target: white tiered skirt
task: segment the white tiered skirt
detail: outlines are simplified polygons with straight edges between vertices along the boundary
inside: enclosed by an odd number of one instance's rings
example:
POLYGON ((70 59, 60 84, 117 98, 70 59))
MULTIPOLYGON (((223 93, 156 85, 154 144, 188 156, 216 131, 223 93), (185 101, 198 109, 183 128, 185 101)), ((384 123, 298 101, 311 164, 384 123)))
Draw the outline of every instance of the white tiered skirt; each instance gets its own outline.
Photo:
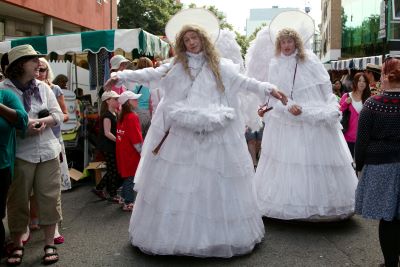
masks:
POLYGON ((259 210, 257 206, 253 181, 254 177, 253 165, 249 156, 243 133, 235 132, 232 126, 207 134, 198 134, 181 127, 172 127, 169 134, 161 148, 158 155, 154 156, 150 151, 157 145, 164 135, 163 131, 153 124, 146 138, 143 154, 135 180, 135 188, 138 192, 133 213, 130 221, 129 232, 131 243, 139 248, 145 253, 167 255, 187 255, 199 257, 229 257, 251 252, 255 245, 262 240, 264 233, 264 227, 259 210))
POLYGON ((329 125, 325 123, 319 123, 312 125, 306 122, 296 121, 291 114, 283 114, 271 113, 266 119, 262 145, 262 151, 255 177, 255 183, 257 191, 257 199, 263 215, 273 218, 288 220, 295 219, 315 221, 329 221, 345 219, 353 215, 354 211, 355 191, 358 181, 354 170, 351 165, 352 159, 339 125, 329 125))

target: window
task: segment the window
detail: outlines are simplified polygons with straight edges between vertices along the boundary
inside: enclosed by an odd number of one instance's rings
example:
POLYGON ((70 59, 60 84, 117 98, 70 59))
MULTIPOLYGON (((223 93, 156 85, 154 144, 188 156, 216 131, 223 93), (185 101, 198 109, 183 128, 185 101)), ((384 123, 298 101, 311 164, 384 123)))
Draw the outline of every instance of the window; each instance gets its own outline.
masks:
POLYGON ((392 0, 392 5, 393 15, 393 19, 396 20, 400 20, 400 0, 392 0))

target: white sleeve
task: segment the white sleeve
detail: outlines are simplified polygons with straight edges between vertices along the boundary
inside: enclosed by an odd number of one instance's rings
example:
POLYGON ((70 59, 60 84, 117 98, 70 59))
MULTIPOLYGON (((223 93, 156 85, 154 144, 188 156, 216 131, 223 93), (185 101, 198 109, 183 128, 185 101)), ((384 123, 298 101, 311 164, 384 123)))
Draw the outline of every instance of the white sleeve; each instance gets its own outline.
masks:
POLYGON ((242 90, 254 93, 255 94, 261 99, 263 100, 267 99, 274 88, 276 91, 277 87, 276 86, 268 82, 261 82, 253 78, 249 78, 239 73, 234 77, 231 85, 234 90, 242 90))
POLYGON ((142 84, 148 83, 152 81, 156 81, 161 79, 168 71, 170 67, 170 63, 166 63, 157 68, 146 68, 138 70, 125 70, 116 72, 114 75, 118 77, 118 82, 116 86, 118 87, 129 82, 134 82, 142 84))

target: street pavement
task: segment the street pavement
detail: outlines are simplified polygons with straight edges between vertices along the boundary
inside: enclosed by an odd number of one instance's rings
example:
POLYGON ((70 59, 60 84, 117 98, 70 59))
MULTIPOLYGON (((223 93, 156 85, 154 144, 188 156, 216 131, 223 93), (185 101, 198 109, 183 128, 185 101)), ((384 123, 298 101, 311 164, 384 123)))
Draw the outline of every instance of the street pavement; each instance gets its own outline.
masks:
MULTIPOLYGON (((151 256, 144 254, 129 243, 128 232, 130 213, 122 211, 119 205, 102 200, 92 193, 93 181, 87 180, 77 184, 71 191, 62 193, 63 209, 63 220, 61 231, 65 238, 65 243, 57 246, 60 257, 59 262, 51 266, 79 267, 84 266, 131 266, 138 267, 171 266, 177 267, 198 266, 292 266, 376 266, 383 261, 379 246, 376 221, 366 220, 356 216, 347 221, 335 223, 318 223, 288 222, 268 219, 264 219, 266 233, 264 241, 256 247, 254 251, 248 255, 226 259, 209 258, 205 259, 189 257, 165 256, 151 256)), ((32 238, 25 247, 25 255, 21 266, 41 266, 41 259, 43 255, 43 235, 41 231, 32 232, 32 238)), ((4 266, 5 258, 0 263, 4 266)))

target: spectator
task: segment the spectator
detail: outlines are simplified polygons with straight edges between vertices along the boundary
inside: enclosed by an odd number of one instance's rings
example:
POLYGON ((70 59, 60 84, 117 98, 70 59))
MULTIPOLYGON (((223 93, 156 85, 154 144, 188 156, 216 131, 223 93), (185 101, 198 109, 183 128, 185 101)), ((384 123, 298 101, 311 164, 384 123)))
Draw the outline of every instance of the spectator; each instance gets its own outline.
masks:
POLYGON ((333 82, 332 86, 333 92, 337 97, 339 101, 342 95, 345 90, 343 86, 341 81, 338 79, 337 79, 333 82))
POLYGON ((61 89, 68 89, 67 85, 68 83, 68 77, 66 75, 60 74, 56 76, 52 82, 54 85, 58 85, 61 89))
MULTIPOLYGON (((39 67, 39 75, 37 79, 44 82, 49 86, 56 97, 58 103, 64 115, 63 123, 69 120, 68 113, 64 98, 64 94, 61 88, 57 85, 50 83, 53 77, 53 73, 51 68, 48 62, 45 58, 40 58, 39 67)), ((72 188, 70 177, 65 148, 61 132, 61 126, 57 126, 52 128, 53 133, 59 141, 61 146, 60 160, 61 182, 61 189, 62 191, 71 189, 72 188)), ((64 237, 59 233, 59 229, 58 224, 56 226, 54 240, 55 244, 60 244, 64 243, 64 237)))
MULTIPOLYGON (((143 139, 145 139, 148 130, 150 126, 151 120, 152 110, 151 97, 150 88, 142 84, 135 86, 133 92, 137 94, 141 94, 141 96, 138 100, 139 102, 138 106, 137 113, 140 119, 141 128, 142 132, 143 139)), ((153 68, 153 63, 148 57, 142 57, 138 59, 137 69, 153 68)))
POLYGON ((17 136, 17 144, 15 166, 15 176, 10 188, 7 205, 9 229, 14 246, 7 260, 7 264, 16 265, 21 263, 24 252, 22 237, 29 223, 29 198, 32 191, 36 194, 39 210, 39 218, 45 237, 43 264, 50 264, 58 261, 59 257, 54 242, 55 228, 57 223, 62 219, 60 205, 60 170, 58 157, 61 150, 59 143, 52 132, 51 127, 59 125, 63 119, 63 115, 55 97, 46 84, 36 79, 39 69, 39 57, 44 56, 39 54, 29 45, 21 45, 11 49, 8 54, 9 63, 5 73, 7 79, 0 83, 0 88, 7 88, 15 92, 19 96, 30 119, 26 136, 17 136))
POLYGON ((352 88, 352 92, 343 95, 340 101, 340 110, 343 112, 349 108, 350 114, 349 124, 347 129, 344 133, 344 136, 350 150, 352 156, 354 159, 354 148, 356 140, 358 126, 358 122, 359 114, 362 108, 363 104, 368 98, 371 94, 369 87, 369 83, 367 78, 364 73, 358 73, 354 76, 352 88))
MULTIPOLYGON (((130 61, 121 55, 115 55, 110 59, 110 63, 111 67, 110 66, 111 73, 124 70, 129 66, 130 61)), ((121 86, 119 87, 113 86, 112 90, 116 92, 118 94, 120 94, 126 90, 125 86, 121 86)))
POLYGON ((8 191, 12 180, 13 175, 16 145, 16 130, 21 130, 20 134, 23 135, 28 123, 28 117, 19 98, 12 92, 8 90, 0 90, 0 217, 0 259, 2 258, 3 248, 5 241, 5 229, 3 223, 6 211, 6 203, 8 191))
POLYGON ((366 67, 365 74, 368 79, 371 92, 371 95, 375 95, 379 93, 380 93, 381 85, 379 79, 380 81, 381 72, 381 68, 377 65, 369 63, 368 63, 366 67))
POLYGON ((97 148, 100 151, 104 154, 106 161, 106 173, 97 185, 93 192, 103 199, 108 198, 110 201, 119 203, 120 199, 117 195, 117 190, 120 186, 120 176, 119 178, 116 162, 116 138, 117 116, 116 110, 121 106, 118 101, 119 95, 114 91, 107 91, 102 94, 101 98, 100 125, 99 136, 97 148), (106 188, 108 195, 104 192, 104 188, 106 188))
POLYGON ((400 241, 400 140, 400 59, 390 58, 383 63, 382 70, 382 94, 373 96, 366 100, 360 114, 358 128, 357 138, 355 146, 355 155, 356 169, 362 173, 357 187, 355 211, 367 219, 379 220, 379 240, 384 259, 384 267, 397 267, 399 263, 400 241))
POLYGON ((135 194, 133 190, 134 183, 133 180, 139 163, 143 140, 140 127, 139 117, 134 111, 138 106, 138 99, 142 96, 139 94, 135 94, 130 91, 126 91, 121 94, 118 101, 122 106, 117 125, 116 152, 116 156, 118 171, 123 180, 122 189, 122 197, 124 200, 124 204, 122 208, 125 211, 132 211, 135 198, 135 194))

